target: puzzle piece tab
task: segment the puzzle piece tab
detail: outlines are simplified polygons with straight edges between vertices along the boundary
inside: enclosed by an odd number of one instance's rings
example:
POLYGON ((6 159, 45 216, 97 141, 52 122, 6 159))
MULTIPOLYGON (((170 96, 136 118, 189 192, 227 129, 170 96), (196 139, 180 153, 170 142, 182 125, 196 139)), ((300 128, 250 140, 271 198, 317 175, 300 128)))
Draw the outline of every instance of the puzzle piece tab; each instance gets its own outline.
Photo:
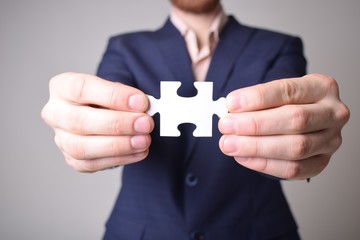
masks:
POLYGON ((175 81, 162 81, 160 84, 160 99, 157 99, 152 96, 148 95, 150 106, 147 112, 151 116, 158 112, 160 113, 160 136, 180 136, 180 132, 178 129, 178 125, 184 123, 192 123, 196 125, 196 128, 193 133, 194 137, 212 137, 212 118, 214 114, 218 115, 220 118, 228 112, 225 103, 225 98, 223 97, 213 102, 213 82, 194 82, 194 86, 198 90, 198 94, 193 97, 182 97, 177 95, 177 91, 181 85, 181 82, 175 81))

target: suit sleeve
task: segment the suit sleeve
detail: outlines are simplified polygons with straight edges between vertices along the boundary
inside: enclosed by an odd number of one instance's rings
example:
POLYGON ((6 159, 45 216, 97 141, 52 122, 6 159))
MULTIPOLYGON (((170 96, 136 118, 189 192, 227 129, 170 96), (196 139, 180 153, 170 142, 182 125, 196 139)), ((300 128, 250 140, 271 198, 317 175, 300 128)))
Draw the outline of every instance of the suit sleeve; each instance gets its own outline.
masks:
POLYGON ((264 82, 267 82, 273 80, 285 78, 300 77, 304 76, 306 73, 306 67, 307 63, 303 51, 303 44, 301 39, 297 37, 288 37, 284 42, 284 44, 269 68, 264 77, 264 82))
POLYGON ((119 37, 110 38, 106 49, 98 68, 97 72, 97 76, 110 81, 116 82, 120 82, 127 85, 134 86, 133 76, 127 65, 126 60, 127 59, 125 54, 122 50, 124 47, 124 45, 119 37))

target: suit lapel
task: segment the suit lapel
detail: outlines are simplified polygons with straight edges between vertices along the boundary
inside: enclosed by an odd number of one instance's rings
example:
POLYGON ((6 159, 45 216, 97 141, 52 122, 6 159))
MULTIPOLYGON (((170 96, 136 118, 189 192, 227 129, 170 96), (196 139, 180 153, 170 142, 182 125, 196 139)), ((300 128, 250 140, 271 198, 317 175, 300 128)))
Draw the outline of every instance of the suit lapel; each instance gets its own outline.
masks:
POLYGON ((173 79, 167 79, 173 81, 181 81, 182 84, 179 90, 179 95, 186 97, 187 96, 192 96, 196 95, 196 91, 193 86, 194 78, 192 71, 191 61, 186 47, 185 42, 179 31, 174 27, 170 20, 167 20, 164 26, 155 33, 155 40, 158 47, 162 55, 167 66, 163 68, 168 67, 173 76, 173 79))
POLYGON ((222 96, 224 88, 226 85, 232 70, 236 61, 240 56, 243 50, 250 39, 253 31, 241 25, 236 21, 234 17, 230 16, 228 22, 224 27, 220 35, 220 39, 213 55, 212 58, 208 73, 205 80, 214 82, 214 98, 215 100, 222 96))

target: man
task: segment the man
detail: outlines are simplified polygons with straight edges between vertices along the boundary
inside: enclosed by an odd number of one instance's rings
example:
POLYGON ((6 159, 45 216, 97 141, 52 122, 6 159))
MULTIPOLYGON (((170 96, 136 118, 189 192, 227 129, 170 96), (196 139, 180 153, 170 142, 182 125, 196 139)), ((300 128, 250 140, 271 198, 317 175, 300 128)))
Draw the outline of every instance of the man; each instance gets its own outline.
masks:
POLYGON ((341 144, 341 130, 349 117, 349 110, 339 99, 337 82, 333 79, 323 75, 304 75, 306 62, 303 56, 301 42, 299 38, 240 25, 233 17, 224 14, 219 0, 173 0, 170 18, 159 31, 125 34, 111 38, 98 70, 99 77, 83 74, 67 73, 54 77, 50 82, 50 99, 42 113, 42 117, 55 131, 55 141, 63 153, 67 163, 80 172, 92 172, 124 165, 122 188, 107 226, 104 239, 148 240, 169 239, 299 239, 297 228, 282 192, 279 179, 307 179, 319 174, 327 165, 332 155, 341 144), (192 138, 193 127, 187 125, 180 126, 182 134, 179 138, 165 138, 159 136, 159 119, 155 116, 155 121, 145 113, 148 108, 147 94, 159 97, 160 81, 178 80, 183 82, 178 94, 185 96, 195 96, 193 81, 212 81, 214 85, 214 100, 225 95, 229 114, 214 124, 213 138, 192 138))

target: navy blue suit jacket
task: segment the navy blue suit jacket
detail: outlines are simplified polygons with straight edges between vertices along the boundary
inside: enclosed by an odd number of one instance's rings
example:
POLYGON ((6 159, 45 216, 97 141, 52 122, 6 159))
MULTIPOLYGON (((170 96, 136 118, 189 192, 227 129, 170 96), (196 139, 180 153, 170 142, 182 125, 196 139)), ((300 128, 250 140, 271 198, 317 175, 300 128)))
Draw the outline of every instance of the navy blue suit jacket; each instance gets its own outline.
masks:
MULTIPOLYGON (((247 169, 236 163, 233 158, 225 156, 219 149, 218 144, 220 134, 217 128, 217 120, 213 124, 213 138, 192 138, 193 125, 180 125, 182 134, 180 138, 159 137, 159 117, 155 116, 156 127, 152 135, 152 143, 149 155, 144 161, 126 166, 122 176, 122 187, 107 225, 105 239, 140 240, 174 240, 195 239, 218 240, 259 239, 297 239, 297 227, 283 194, 279 181, 247 169)), ((215 50, 206 79, 214 83, 214 99, 225 96, 233 90, 285 77, 296 77, 304 75, 306 63, 303 55, 302 44, 299 38, 241 25, 232 16, 220 34, 220 40, 215 50)), ((194 79, 191 68, 191 62, 182 36, 169 20, 162 28, 156 31, 130 33, 111 38, 98 70, 98 76, 113 81, 128 84, 156 97, 160 97, 160 81, 175 80, 183 82, 178 95, 187 96, 195 96, 196 92, 193 86, 194 79)))

